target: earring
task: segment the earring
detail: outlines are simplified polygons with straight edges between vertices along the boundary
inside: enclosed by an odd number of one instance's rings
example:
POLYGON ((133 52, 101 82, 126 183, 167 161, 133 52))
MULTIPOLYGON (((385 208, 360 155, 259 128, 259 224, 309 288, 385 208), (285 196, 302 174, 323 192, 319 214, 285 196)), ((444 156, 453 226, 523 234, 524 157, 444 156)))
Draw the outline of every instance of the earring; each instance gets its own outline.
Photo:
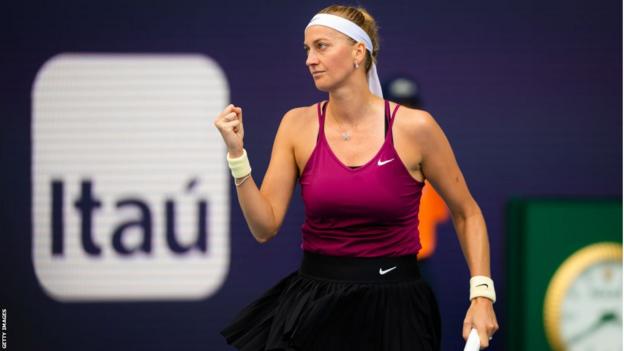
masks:
POLYGON ((359 68, 359 65, 356 60, 354 63, 354 66, 356 69, 359 68))

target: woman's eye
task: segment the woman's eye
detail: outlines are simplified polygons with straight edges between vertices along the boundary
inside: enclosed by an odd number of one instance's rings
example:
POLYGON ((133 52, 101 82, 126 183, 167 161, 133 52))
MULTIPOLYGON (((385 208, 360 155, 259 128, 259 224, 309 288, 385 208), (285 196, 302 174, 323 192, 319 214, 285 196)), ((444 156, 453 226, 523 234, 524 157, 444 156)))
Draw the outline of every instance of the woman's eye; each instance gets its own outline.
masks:
MULTIPOLYGON (((316 44, 316 46, 318 49, 323 49, 327 47, 328 45, 324 43, 320 43, 316 44)), ((310 49, 309 47, 305 46, 304 47, 304 51, 307 53, 310 49)))

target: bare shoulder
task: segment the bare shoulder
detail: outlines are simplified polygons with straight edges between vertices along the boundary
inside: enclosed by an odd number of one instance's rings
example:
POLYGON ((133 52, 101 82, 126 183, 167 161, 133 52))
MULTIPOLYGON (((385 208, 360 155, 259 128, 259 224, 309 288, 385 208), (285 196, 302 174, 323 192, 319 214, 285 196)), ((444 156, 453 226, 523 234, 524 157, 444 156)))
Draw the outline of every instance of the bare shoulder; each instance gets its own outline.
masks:
POLYGON ((422 138, 427 136, 436 131, 439 127, 435 119, 428 111, 421 109, 407 107, 402 105, 397 111, 395 123, 397 132, 401 133, 411 138, 416 138, 416 140, 422 140, 422 138))
POLYGON ((296 128, 301 127, 310 122, 310 120, 316 116, 316 104, 307 106, 295 107, 291 109, 285 113, 282 119, 282 123, 286 125, 286 127, 292 128, 296 128))
POLYGON ((299 176, 306 165, 316 143, 316 136, 319 130, 318 115, 318 108, 316 103, 308 106, 298 107, 289 110, 283 117, 280 127, 284 131, 283 135, 287 138, 294 156, 294 160, 297 166, 299 176))
POLYGON ((292 142, 294 145, 297 141, 296 135, 300 137, 302 132, 308 131, 312 128, 319 128, 315 125, 317 112, 316 111, 316 104, 307 106, 295 107, 285 113, 280 123, 279 129, 283 130, 284 134, 292 138, 293 138, 292 142))
MULTIPOLYGON (((425 166, 424 162, 432 157, 436 157, 437 153, 446 147, 450 147, 448 140, 443 131, 432 114, 425 110, 402 106, 397 110, 393 130, 395 137, 395 145, 400 156, 404 158, 408 169, 415 172, 425 166)), ((420 179, 417 174, 413 177, 420 179)), ((426 177, 430 178, 431 174, 426 177)))

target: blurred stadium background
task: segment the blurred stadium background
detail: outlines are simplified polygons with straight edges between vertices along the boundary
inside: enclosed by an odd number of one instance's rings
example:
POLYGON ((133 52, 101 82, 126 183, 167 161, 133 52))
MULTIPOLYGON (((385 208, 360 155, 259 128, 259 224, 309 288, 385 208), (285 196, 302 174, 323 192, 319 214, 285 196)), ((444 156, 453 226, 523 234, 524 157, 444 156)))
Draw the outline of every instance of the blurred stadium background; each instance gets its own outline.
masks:
MULTIPOLYGON (((305 67, 303 29, 314 13, 332 2, 258 1, 99 1, 23 2, 4 3, 0 12, 0 93, 2 188, 3 195, 0 232, 0 306, 3 311, 3 345, 12 350, 231 350, 217 332, 246 304, 299 265, 303 207, 298 186, 279 236, 261 246, 249 234, 226 165, 223 141, 211 121, 229 102, 244 107, 245 141, 257 184, 261 183, 281 116, 292 107, 310 105, 322 99, 305 67)), ((430 111, 447 134, 471 191, 485 215, 490 240, 492 273, 498 298, 495 308, 500 326, 489 350, 622 350, 622 1, 507 1, 472 2, 360 1, 380 24, 381 47, 378 66, 387 99, 430 111)), ((469 273, 445 205, 432 188, 427 185, 421 212, 422 270, 440 302, 443 324, 443 350, 462 350, 462 323, 469 304, 469 273)))

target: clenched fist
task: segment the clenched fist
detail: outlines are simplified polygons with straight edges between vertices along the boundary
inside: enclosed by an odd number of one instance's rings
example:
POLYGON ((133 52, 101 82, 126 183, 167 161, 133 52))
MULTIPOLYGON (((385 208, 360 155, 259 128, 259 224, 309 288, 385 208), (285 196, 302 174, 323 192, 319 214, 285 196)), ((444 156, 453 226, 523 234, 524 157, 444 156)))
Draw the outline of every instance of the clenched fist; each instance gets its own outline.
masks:
POLYGON ((214 124, 221 134, 226 144, 230 157, 234 158, 243 155, 243 140, 244 132, 242 120, 243 119, 242 112, 242 108, 230 104, 214 119, 214 124))

